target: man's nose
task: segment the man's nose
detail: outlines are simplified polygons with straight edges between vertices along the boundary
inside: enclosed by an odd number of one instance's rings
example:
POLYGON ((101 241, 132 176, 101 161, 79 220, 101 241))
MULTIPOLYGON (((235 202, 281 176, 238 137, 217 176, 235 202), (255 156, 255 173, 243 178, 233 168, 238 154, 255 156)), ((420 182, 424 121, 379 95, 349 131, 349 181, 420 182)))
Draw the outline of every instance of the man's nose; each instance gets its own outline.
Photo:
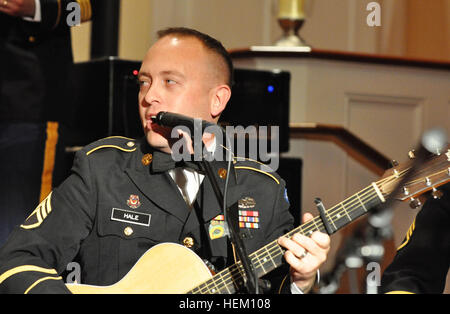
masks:
POLYGON ((160 103, 161 98, 158 90, 159 90, 156 82, 153 82, 149 87, 145 94, 144 99, 147 104, 150 105, 157 103, 160 103))

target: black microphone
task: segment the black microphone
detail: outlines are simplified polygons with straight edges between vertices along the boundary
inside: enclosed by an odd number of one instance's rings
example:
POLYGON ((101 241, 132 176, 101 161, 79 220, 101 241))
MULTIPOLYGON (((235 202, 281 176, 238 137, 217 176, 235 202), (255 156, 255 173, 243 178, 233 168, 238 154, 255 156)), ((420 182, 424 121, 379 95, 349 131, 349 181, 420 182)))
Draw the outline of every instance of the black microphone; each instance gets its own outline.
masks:
POLYGON ((220 129, 219 125, 197 118, 193 118, 179 114, 170 112, 160 111, 156 116, 152 116, 151 118, 153 122, 161 126, 167 127, 171 127, 171 128, 179 126, 183 126, 187 127, 191 131, 191 135, 193 135, 195 129, 200 130, 201 127, 201 133, 208 127, 214 127, 220 129))

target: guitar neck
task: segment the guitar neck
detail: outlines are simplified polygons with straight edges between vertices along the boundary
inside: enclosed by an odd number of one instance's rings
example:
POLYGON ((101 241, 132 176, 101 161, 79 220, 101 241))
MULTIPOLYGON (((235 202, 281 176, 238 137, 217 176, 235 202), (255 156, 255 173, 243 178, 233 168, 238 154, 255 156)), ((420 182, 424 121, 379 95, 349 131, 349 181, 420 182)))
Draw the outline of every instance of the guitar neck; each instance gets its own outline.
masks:
MULTIPOLYGON (((325 216, 333 233, 337 231, 361 216, 368 212, 368 210, 384 202, 384 197, 380 191, 376 182, 350 197, 333 207, 327 210, 325 216)), ((190 291, 190 293, 212 294, 221 293, 235 293, 238 289, 244 285, 244 278, 246 278, 242 264, 240 261, 223 270, 207 281, 190 291)), ((252 264, 257 277, 259 278, 282 265, 285 249, 278 245, 276 239, 248 256, 252 264)), ((311 220, 292 230, 284 236, 291 238, 296 233, 300 233, 309 237, 315 231, 327 232, 320 215, 311 220)))

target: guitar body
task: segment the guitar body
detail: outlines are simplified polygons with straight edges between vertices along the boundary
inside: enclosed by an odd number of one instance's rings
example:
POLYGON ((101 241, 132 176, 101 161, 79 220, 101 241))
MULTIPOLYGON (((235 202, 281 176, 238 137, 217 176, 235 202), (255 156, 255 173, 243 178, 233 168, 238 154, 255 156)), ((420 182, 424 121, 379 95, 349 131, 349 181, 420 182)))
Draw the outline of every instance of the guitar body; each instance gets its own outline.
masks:
POLYGON ((196 254, 189 249, 181 245, 174 243, 163 243, 154 246, 150 249, 142 256, 128 273, 118 283, 108 286, 98 286, 79 284, 66 284, 67 288, 74 294, 124 294, 128 293, 133 294, 178 294, 185 293, 212 277, 210 270, 196 254))

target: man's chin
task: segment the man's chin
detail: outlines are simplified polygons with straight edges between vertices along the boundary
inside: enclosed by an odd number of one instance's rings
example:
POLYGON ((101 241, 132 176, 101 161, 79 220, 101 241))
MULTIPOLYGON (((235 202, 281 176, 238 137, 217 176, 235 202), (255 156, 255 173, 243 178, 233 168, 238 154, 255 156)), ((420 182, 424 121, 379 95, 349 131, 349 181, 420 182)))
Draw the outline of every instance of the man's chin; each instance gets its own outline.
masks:
POLYGON ((161 151, 170 152, 169 142, 168 141, 163 135, 155 132, 149 131, 151 132, 147 132, 146 137, 147 143, 154 148, 161 151))

